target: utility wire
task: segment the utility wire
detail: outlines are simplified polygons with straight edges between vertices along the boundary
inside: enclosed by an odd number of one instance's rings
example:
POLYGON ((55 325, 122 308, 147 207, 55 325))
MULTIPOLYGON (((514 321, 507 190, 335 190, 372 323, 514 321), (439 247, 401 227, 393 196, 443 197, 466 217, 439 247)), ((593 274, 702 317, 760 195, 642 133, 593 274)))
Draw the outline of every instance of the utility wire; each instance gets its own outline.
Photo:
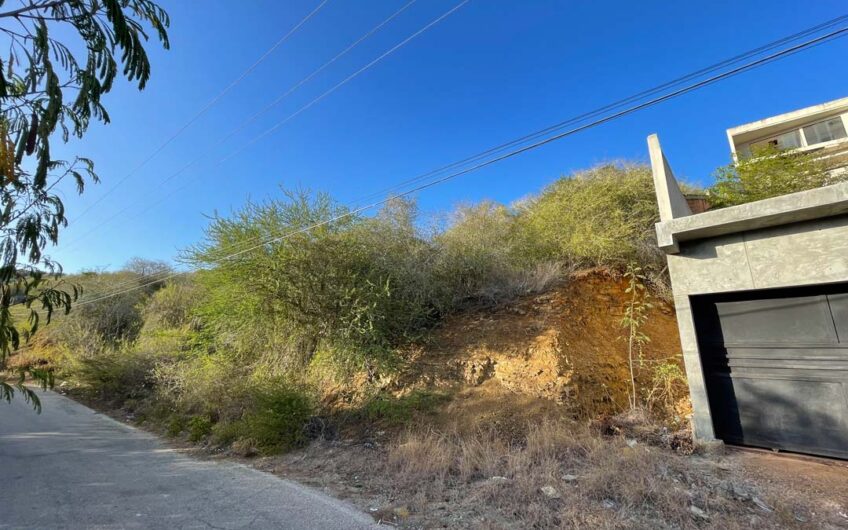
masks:
MULTIPOLYGON (((438 168, 357 199, 355 203, 368 200, 443 172, 483 158, 487 156, 541 136, 625 105, 712 72, 747 59, 786 44, 814 34, 848 20, 848 15, 843 15, 802 31, 777 40, 652 88, 583 114, 574 117, 544 129, 489 149, 466 158, 438 168)), ((169 193, 161 196, 153 203, 130 218, 137 218, 164 202, 196 180, 202 175, 197 176, 169 193)), ((93 228, 73 240, 70 244, 76 243, 98 230, 99 226, 93 228)), ((111 221, 132 207, 131 204, 105 221, 111 221)), ((196 159, 172 176, 176 176, 200 159, 196 159)), ((250 143, 255 143, 259 138, 251 139, 250 143)), ((237 130, 226 137, 229 139, 237 130)), ((226 158, 232 158, 233 153, 226 158)), ((171 176, 163 182, 170 180, 171 176)), ((248 146, 244 145, 240 150, 248 146)), ((394 17, 397 13, 385 22, 394 17)))
MULTIPOLYGON (((262 115, 266 113, 292 93, 340 58, 356 47, 410 7, 417 0, 411 0, 395 12, 335 56, 295 84, 262 109, 252 115, 224 137, 219 140, 203 153, 160 182, 160 186, 172 180, 193 166, 207 158, 207 152, 224 143, 262 115)), ((300 108, 294 115, 290 115, 285 122, 304 111, 389 55, 445 18, 470 0, 464 0, 463 2, 428 24, 403 41, 372 61, 352 75, 300 108)), ((138 217, 167 200, 203 174, 198 174, 195 178, 163 195, 159 194, 158 199, 147 207, 133 215, 130 220, 138 217)), ((70 241, 69 245, 74 245, 85 239, 94 232, 102 231, 102 226, 97 225, 70 241)), ((130 203, 122 209, 105 219, 101 223, 107 223, 117 218, 131 209, 136 204, 130 203)), ((222 164, 226 159, 217 162, 212 168, 222 164)), ((259 139, 255 138, 249 143, 253 143, 259 139)), ((235 153, 226 158, 231 158, 235 153)))
POLYGON ((84 216, 130 178, 146 165, 186 130, 204 115, 237 85, 256 69, 264 61, 325 6, 329 0, 322 0, 315 8, 267 50, 250 66, 205 105, 152 152, 128 173, 120 179, 102 195, 89 205, 71 221, 75 222, 84 216))
MULTIPOLYGON (((366 211, 398 198, 404 197, 519 155, 580 132, 606 123, 710 85, 799 52, 805 49, 845 36, 848 31, 848 26, 772 54, 702 80, 591 122, 548 137, 528 145, 478 163, 470 167, 451 173, 389 197, 351 210, 331 218, 263 241, 212 261, 218 263, 233 259, 252 251, 288 238, 366 211)), ((183 275, 191 271, 175 272, 162 278, 81 302, 75 305, 86 305, 183 275)))
MULTIPOLYGON (((581 114, 541 130, 489 149, 480 153, 438 168, 370 194, 355 200, 354 205, 374 198, 445 172, 483 159, 487 156, 493 155, 515 146, 575 124, 608 111, 616 109, 672 87, 678 86, 686 82, 706 74, 713 72, 774 49, 784 44, 798 40, 832 27, 848 20, 848 15, 843 15, 789 36, 785 37, 670 81, 586 113, 581 114)), ((148 211, 150 207, 139 213, 148 211)), ((258 237, 252 241, 259 241, 258 237)))
POLYGON ((349 82, 422 34, 458 10, 471 0, 463 0, 455 6, 385 52, 326 91, 290 115, 255 137, 238 149, 220 161, 222 163, 230 159, 248 147, 277 130, 292 119, 313 106, 349 82))
POLYGON ((848 20, 848 15, 844 15, 826 22, 759 47, 652 88, 591 111, 587 112, 527 135, 496 146, 466 158, 427 172, 418 176, 373 193, 362 198, 357 201, 365 201, 392 191, 398 188, 415 183, 437 174, 483 158, 494 153, 500 152, 525 142, 574 124, 599 115, 605 112, 619 108, 648 96, 656 94, 666 89, 677 86, 703 75, 708 74, 750 58, 783 45, 817 33, 824 29, 832 27, 848 20))

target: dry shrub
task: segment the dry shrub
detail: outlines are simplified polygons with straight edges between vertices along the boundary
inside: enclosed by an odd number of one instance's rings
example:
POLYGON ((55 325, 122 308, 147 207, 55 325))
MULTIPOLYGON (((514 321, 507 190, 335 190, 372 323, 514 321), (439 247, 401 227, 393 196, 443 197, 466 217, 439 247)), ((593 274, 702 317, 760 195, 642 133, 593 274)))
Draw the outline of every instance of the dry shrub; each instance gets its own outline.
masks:
POLYGON ((456 465, 456 472, 460 480, 468 482, 489 478, 495 476, 501 476, 505 473, 507 460, 506 456, 511 450, 510 443, 504 440, 494 432, 495 431, 482 431, 476 436, 459 439, 456 465))
POLYGON ((454 450, 455 446, 448 441, 447 437, 432 430, 428 430, 421 432, 410 431, 403 435, 389 453, 387 464, 398 480, 398 485, 404 488, 413 488, 426 483, 442 483, 450 472, 455 460, 454 450))
MULTIPOLYGON (((684 455, 621 435, 606 436, 594 426, 579 425, 564 420, 543 422, 528 428, 526 438, 518 443, 506 441, 494 431, 480 431, 470 436, 426 430, 410 430, 388 449, 383 489, 417 513, 432 516, 433 505, 449 506, 451 512, 469 514, 486 516, 485 522, 471 524, 471 528, 548 528, 571 527, 614 528, 713 528, 768 527, 778 523, 775 514, 758 513, 749 500, 737 498, 734 492, 752 488, 740 474, 718 468, 715 462, 704 457, 684 455), (693 506, 707 515, 707 520, 693 514, 693 506)), ((628 420, 631 428, 643 421, 635 417, 628 420)))
POLYGON ((508 302, 518 297, 545 292, 559 283, 567 276, 566 269, 561 262, 547 261, 535 265, 531 267, 519 268, 502 272, 501 277, 483 286, 480 290, 473 294, 473 298, 487 304, 493 305, 508 302))

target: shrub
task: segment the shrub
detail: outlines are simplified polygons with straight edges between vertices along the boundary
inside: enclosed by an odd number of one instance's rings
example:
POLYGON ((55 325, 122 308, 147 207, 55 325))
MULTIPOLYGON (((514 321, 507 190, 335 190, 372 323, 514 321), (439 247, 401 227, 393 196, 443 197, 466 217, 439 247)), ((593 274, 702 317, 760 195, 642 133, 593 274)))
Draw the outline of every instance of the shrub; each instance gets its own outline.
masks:
POLYGON ((178 328, 189 324, 194 304, 198 295, 196 286, 190 281, 172 281, 153 294, 143 307, 142 314, 145 326, 155 329, 167 329, 178 328))
POLYGON ((414 390, 409 393, 398 397, 388 394, 378 394, 372 397, 364 404, 362 412, 365 418, 372 421, 383 421, 392 425, 401 425, 409 422, 415 415, 420 414, 432 413, 438 406, 449 399, 448 395, 441 393, 419 390, 414 390))
POLYGON ((766 147, 755 151, 751 157, 743 159, 736 163, 718 168, 714 175, 716 182, 708 191, 711 205, 715 207, 726 207, 819 187, 848 179, 848 173, 837 174, 829 172, 830 166, 816 154, 796 151, 782 151, 773 147, 766 147))
POLYGON ((234 360, 220 355, 197 354, 171 363, 161 363, 156 366, 153 376, 156 383, 157 397, 160 401, 172 404, 174 409, 185 415, 200 415, 207 416, 218 422, 234 421, 240 418, 254 404, 249 391, 252 385, 250 367, 241 365, 234 360))
POLYGON ((213 424, 210 418, 203 416, 193 416, 188 421, 189 440, 193 442, 197 442, 205 438, 211 434, 213 424))
POLYGON ((656 410, 667 416, 674 415, 674 406, 688 394, 688 382, 679 362, 662 361, 652 367, 651 380, 651 386, 646 393, 646 403, 651 410, 656 410))
POLYGON ((180 435, 185 429, 186 425, 186 421, 184 417, 175 413, 174 415, 170 416, 166 424, 166 432, 168 436, 172 437, 176 437, 180 435))
POLYGON ((153 392, 154 382, 154 367, 157 361, 154 357, 134 350, 126 345, 117 347, 101 343, 94 347, 90 347, 84 352, 69 356, 71 365, 68 369, 73 379, 96 391, 104 398, 121 404, 127 400, 151 397, 153 392))
POLYGON ((288 349, 279 347, 278 352, 287 352, 306 363, 322 345, 342 351, 351 348, 380 355, 392 346, 408 340, 435 321, 435 316, 426 264, 430 247, 417 233, 414 226, 414 209, 410 203, 392 203, 373 220, 351 216, 306 232, 295 232, 301 228, 346 212, 325 195, 312 196, 302 192, 288 194, 288 200, 248 205, 230 219, 215 219, 207 231, 206 242, 190 251, 186 258, 199 265, 216 265, 197 277, 208 293, 198 312, 219 345, 222 336, 234 339, 223 347, 244 351, 243 343, 258 337, 283 334, 291 338, 288 349), (290 236, 232 260, 216 261, 226 248, 258 239, 269 239, 287 232, 290 236))
POLYGON ((495 302, 523 271, 529 262, 521 252, 526 245, 521 239, 523 233, 519 230, 517 214, 505 206, 489 201, 485 201, 477 205, 458 207, 453 214, 448 227, 434 238, 439 253, 435 273, 438 284, 448 291, 450 297, 448 302, 451 307, 469 299, 484 299, 495 302))
POLYGON ((525 245, 524 254, 529 258, 570 261, 588 265, 602 265, 622 267, 632 260, 638 260, 647 266, 661 263, 661 255, 656 249, 653 227, 659 219, 650 168, 644 165, 622 164, 606 164, 562 178, 546 188, 539 196, 527 202, 520 211, 519 220, 524 234, 521 238, 525 245))
POLYGON ((252 440, 261 452, 268 454, 283 451, 297 446, 305 441, 304 427, 312 413, 312 402, 304 391, 281 381, 266 383, 256 389, 254 394, 255 404, 239 423, 240 438, 252 440))

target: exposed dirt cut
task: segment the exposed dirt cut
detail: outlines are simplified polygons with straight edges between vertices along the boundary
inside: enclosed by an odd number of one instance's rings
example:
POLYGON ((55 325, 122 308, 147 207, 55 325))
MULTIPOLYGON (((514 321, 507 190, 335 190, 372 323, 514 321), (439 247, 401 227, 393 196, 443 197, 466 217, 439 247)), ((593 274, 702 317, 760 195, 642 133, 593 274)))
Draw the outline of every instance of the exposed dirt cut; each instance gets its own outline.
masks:
MULTIPOLYGON (((504 307, 472 310, 450 318, 434 334, 431 341, 410 355, 410 362, 403 373, 391 386, 398 391, 419 387, 460 389, 449 417, 455 417, 460 410, 480 412, 489 400, 498 408, 529 408, 531 418, 535 409, 555 410, 573 417, 589 418, 617 413, 625 409, 630 395, 627 333, 620 323, 630 298, 625 280, 602 271, 585 271, 569 278, 561 285, 546 293, 522 298, 504 307), (559 405, 553 408, 537 398, 559 405), (509 405, 503 399, 511 394, 509 405)), ((677 326, 672 307, 660 300, 650 299, 646 322, 641 331, 650 339, 640 351, 636 369, 638 386, 642 395, 652 383, 650 367, 661 361, 682 366, 677 326)))

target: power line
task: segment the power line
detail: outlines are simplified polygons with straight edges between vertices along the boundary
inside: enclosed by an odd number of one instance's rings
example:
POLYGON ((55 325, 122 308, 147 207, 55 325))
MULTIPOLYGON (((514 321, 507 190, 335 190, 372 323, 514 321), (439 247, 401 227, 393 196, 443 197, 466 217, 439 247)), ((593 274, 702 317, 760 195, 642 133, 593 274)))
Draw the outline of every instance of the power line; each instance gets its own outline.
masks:
MULTIPOLYGON (((389 197, 351 210, 331 218, 263 241, 211 261, 215 263, 220 263, 237 257, 270 244, 276 243, 293 236, 361 213, 396 199, 401 198, 511 158, 588 129, 598 126, 729 78, 807 49, 843 36, 848 32, 848 27, 845 27, 726 71, 620 111, 548 137, 525 146, 430 181, 389 197)), ((127 289, 110 293, 94 299, 81 302, 77 305, 86 305, 183 275, 192 271, 183 271, 127 289)))
POLYGON ((228 93, 251 73, 275 51, 326 5, 329 0, 322 0, 319 5, 315 8, 267 50, 250 66, 205 105, 152 152, 121 179, 117 182, 72 220, 72 222, 76 222, 90 211, 141 169, 193 124, 204 115, 228 93))
MULTIPOLYGON (((220 139, 203 153, 161 181, 159 185, 167 183, 206 158, 206 153, 224 143, 246 127, 260 116, 273 108, 301 86, 356 47, 410 7, 417 0, 411 0, 384 20, 325 63, 302 79, 263 108, 252 115, 224 137, 220 139)), ((363 67, 358 70, 352 75, 300 108, 295 114, 300 114, 316 103, 383 59, 451 14, 470 0, 464 1, 425 26, 406 39, 363 67)), ((160 194, 156 201, 136 214, 131 218, 136 218, 156 206, 167 200, 177 192, 185 188, 192 180, 164 195, 160 194)), ((73 245, 85 239, 88 235, 103 229, 99 225, 92 228, 71 241, 68 245, 73 245)), ((100 223, 107 223, 117 218, 131 209, 135 205, 132 202, 100 223)), ((226 160, 220 160, 212 166, 213 168, 221 164, 226 160)), ((285 120, 287 121, 295 116, 291 115, 285 120)), ((254 138, 251 143, 255 142, 258 138, 254 138)))
POLYGON ((759 47, 665 83, 596 109, 568 119, 538 131, 496 146, 461 160, 446 165, 417 176, 359 199, 364 201, 391 191, 400 187, 418 182, 436 174, 446 171, 483 158, 488 155, 500 152, 514 146, 587 119, 615 109, 683 83, 733 64, 737 63, 778 47, 782 45, 819 32, 823 29, 831 27, 848 20, 848 15, 844 15, 818 25, 759 47))
MULTIPOLYGON (((489 149, 480 153, 427 172, 379 191, 357 199, 354 204, 365 201, 411 184, 422 181, 451 169, 457 168, 483 159, 487 156, 502 152, 509 148, 559 130, 592 117, 600 115, 607 111, 622 107, 645 97, 661 92, 665 89, 679 85, 708 73, 713 72, 774 49, 782 45, 814 34, 848 20, 848 15, 843 15, 807 29, 748 51, 681 77, 599 108, 563 121, 541 130, 489 149)), ((147 207, 142 213, 151 209, 147 207)), ((259 237, 253 240, 258 241, 259 237)))
MULTIPOLYGON (((482 152, 427 172, 402 182, 360 198, 356 202, 369 200, 403 186, 415 183, 440 173, 483 158, 491 154, 503 151, 514 146, 570 125, 625 105, 712 72, 776 48, 782 45, 816 33, 848 20, 848 15, 843 15, 796 33, 782 38, 660 85, 564 121, 522 137, 494 147, 482 152)), ((172 196, 186 187, 200 176, 198 176, 167 194, 160 196, 156 201, 130 218, 137 218, 167 200, 172 196)), ((100 227, 93 228, 72 241, 71 246, 99 229, 100 227)), ((269 130, 254 138, 247 144, 238 149, 240 151, 269 133, 269 130)), ((111 221, 132 207, 129 205, 105 221, 111 221)), ((196 159, 171 176, 176 176, 200 159, 196 159)), ((220 162, 232 158, 233 153, 220 162)), ((292 119, 293 115, 285 119, 284 122, 292 119)), ((282 122, 274 126, 279 127, 282 122)), ((227 138, 232 137, 232 132, 227 138)))
POLYGON ((343 86, 419 36, 449 16, 469 2, 471 0, 462 0, 458 4, 429 23, 373 60, 338 83, 293 113, 255 137, 238 149, 220 161, 222 163, 230 159, 242 151, 278 129, 291 120, 343 86))

